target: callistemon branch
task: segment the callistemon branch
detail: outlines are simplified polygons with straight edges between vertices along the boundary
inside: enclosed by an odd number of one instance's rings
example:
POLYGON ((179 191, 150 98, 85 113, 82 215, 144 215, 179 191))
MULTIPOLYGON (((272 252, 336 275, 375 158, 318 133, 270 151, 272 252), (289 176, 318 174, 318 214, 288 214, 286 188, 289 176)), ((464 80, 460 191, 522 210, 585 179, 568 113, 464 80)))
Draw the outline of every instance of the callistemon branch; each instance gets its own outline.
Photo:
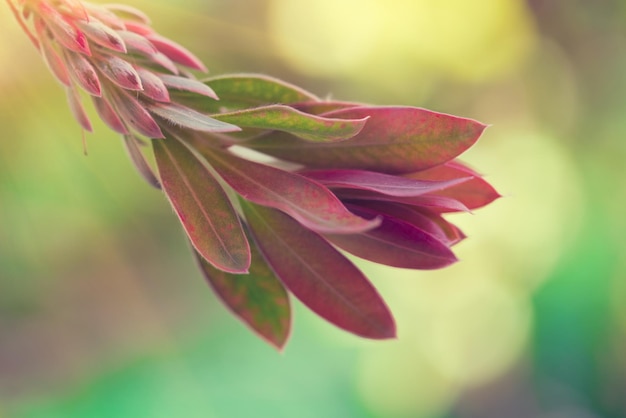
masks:
POLYGON ((455 159, 476 142, 486 126, 476 121, 413 107, 372 106, 355 103, 322 100, 307 91, 271 77, 251 74, 226 75, 198 81, 188 70, 207 71, 201 61, 182 46, 154 32, 145 13, 127 5, 97 5, 77 0, 7 0, 9 6, 55 77, 66 90, 72 112, 84 131, 93 129, 81 99, 88 95, 102 121, 122 136, 132 162, 150 185, 163 189, 182 225, 202 273, 221 300, 256 333, 278 348, 286 344, 291 322, 290 294, 336 326, 363 337, 377 339, 392 338, 396 333, 393 317, 377 291, 341 250, 377 263, 408 269, 437 269, 457 261, 451 247, 466 236, 445 218, 445 213, 474 210, 495 200, 500 195, 476 172, 455 159), (150 142, 157 167, 152 167, 142 151, 150 142))

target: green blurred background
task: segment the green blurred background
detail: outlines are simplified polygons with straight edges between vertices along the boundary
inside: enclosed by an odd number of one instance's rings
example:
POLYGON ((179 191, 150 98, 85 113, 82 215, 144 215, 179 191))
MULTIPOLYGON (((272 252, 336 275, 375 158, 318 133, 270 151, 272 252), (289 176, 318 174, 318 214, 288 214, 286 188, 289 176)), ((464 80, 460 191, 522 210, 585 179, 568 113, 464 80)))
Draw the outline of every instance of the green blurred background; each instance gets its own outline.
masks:
POLYGON ((488 418, 515 417, 626 417, 626 186, 626 0, 484 0, 476 3, 463 0, 229 0, 134 0, 130 2, 152 16, 155 28, 198 54, 214 73, 259 72, 281 77, 326 97, 382 104, 414 105, 474 118, 492 125, 463 159, 486 175, 505 197, 486 208, 454 218, 470 237, 456 248, 462 262, 439 272, 412 272, 361 264, 388 302, 398 320, 399 340, 368 342, 334 329, 296 303, 294 331, 286 350, 279 354, 253 335, 221 306, 196 270, 177 222, 163 196, 145 185, 130 165, 118 137, 98 122, 87 140, 89 155, 84 157, 80 130, 70 116, 63 93, 4 5, 0 9, 0 418, 137 417, 236 418, 251 417, 488 418))

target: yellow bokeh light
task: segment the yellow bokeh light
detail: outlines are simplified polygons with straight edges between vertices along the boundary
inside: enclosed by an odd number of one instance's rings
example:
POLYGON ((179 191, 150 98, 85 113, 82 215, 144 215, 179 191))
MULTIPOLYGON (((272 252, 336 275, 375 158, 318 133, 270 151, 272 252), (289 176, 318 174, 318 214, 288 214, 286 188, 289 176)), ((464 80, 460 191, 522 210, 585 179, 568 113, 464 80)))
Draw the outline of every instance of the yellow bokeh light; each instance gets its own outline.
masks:
POLYGON ((533 48, 535 41, 534 26, 522 0, 485 0, 479 4, 460 0, 434 1, 424 0, 372 0, 364 1, 348 0, 340 2, 321 0, 314 2, 299 2, 295 0, 272 0, 269 15, 272 37, 279 53, 298 70, 315 75, 356 75, 369 74, 374 77, 380 77, 380 70, 390 65, 401 66, 422 73, 438 73, 466 80, 484 80, 515 68, 533 48))

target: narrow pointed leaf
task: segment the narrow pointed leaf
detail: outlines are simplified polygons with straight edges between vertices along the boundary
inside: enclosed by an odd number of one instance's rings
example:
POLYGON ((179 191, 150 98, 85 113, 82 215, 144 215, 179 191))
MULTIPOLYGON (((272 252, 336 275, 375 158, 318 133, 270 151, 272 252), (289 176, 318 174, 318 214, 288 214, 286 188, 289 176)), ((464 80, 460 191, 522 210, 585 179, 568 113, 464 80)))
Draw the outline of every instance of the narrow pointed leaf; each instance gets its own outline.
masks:
POLYGON ((211 115, 216 119, 244 127, 284 131, 308 141, 323 142, 331 142, 343 140, 353 137, 361 131, 366 124, 367 118, 357 119, 338 119, 328 118, 307 114, 283 105, 271 105, 225 113, 211 115))
POLYGON ((204 146, 196 148, 211 164, 225 181, 244 198, 261 205, 277 208, 287 213, 308 228, 320 232, 350 233, 363 231, 376 226, 376 221, 367 221, 350 213, 334 194, 324 187, 302 176, 272 167, 242 159, 231 154, 204 146))
POLYGON ((382 216, 382 221, 379 227, 360 234, 346 235, 329 234, 325 235, 329 241, 343 249, 359 257, 378 263, 400 268, 417 269, 435 269, 444 267, 454 263, 457 259, 449 248, 437 238, 412 224, 399 219, 356 206, 350 206, 351 209, 362 216, 382 216))
POLYGON ((111 90, 111 103, 118 114, 125 123, 141 134, 151 138, 164 138, 161 129, 149 112, 145 109, 144 105, 128 93, 111 90))
POLYGON ((141 90, 143 89, 140 78, 136 71, 130 63, 116 56, 110 55, 104 55, 95 60, 95 63, 99 70, 110 80, 115 84, 125 89, 132 90, 141 90))
POLYGON ((170 97, 167 88, 163 82, 158 76, 151 72, 142 68, 138 68, 137 72, 141 80, 143 88, 142 94, 156 101, 163 102, 170 102, 170 97))
POLYGON ((221 113, 267 105, 282 104, 319 100, 316 96, 289 83, 267 76, 252 74, 242 74, 238 75, 221 76, 205 80, 206 84, 216 93, 221 101, 215 102, 195 95, 183 94, 178 94, 177 97, 186 104, 200 111, 208 113, 221 113))
POLYGON ((75 119, 76 119, 83 129, 89 132, 92 132, 92 126, 83 106, 81 99, 78 93, 75 88, 70 87, 66 87, 66 93, 70 109, 75 119))
POLYGON ((126 30, 130 31, 136 34, 144 36, 147 35, 154 33, 154 30, 148 25, 147 24, 134 21, 128 21, 128 20, 124 22, 124 23, 126 30))
POLYGON ((102 92, 101 84, 95 69, 90 62, 84 55, 67 51, 65 55, 70 67, 72 70, 72 74, 77 83, 88 93, 93 96, 101 96, 102 92))
POLYGON ((429 193, 424 195, 404 197, 405 196, 391 196, 367 190, 345 189, 337 189, 333 191, 344 201, 348 200, 383 201, 400 203, 408 205, 419 206, 429 208, 438 212, 469 212, 469 209, 461 202, 453 198, 429 193))
POLYGON ((331 101, 306 101, 308 102, 296 103, 291 106, 303 112, 311 114, 318 115, 325 114, 334 111, 362 106, 362 104, 358 103, 351 102, 331 101))
POLYGON ((252 244, 251 248, 252 256, 249 274, 244 275, 228 273, 215 268, 194 251, 195 257, 204 276, 214 291, 226 306, 242 321, 261 337, 277 348, 282 348, 285 344, 290 333, 291 321, 291 312, 289 298, 285 287, 265 261, 256 246, 252 244))
POLYGON ((192 244, 201 256, 218 269, 233 273, 246 273, 250 265, 250 249, 239 219, 226 194, 220 185, 207 168, 183 144, 173 137, 168 137, 164 140, 153 140, 152 142, 162 187, 169 199, 183 226, 192 244))
POLYGON ((107 4, 102 6, 125 19, 131 19, 136 20, 145 24, 150 24, 150 18, 144 13, 140 10, 134 7, 123 4, 119 4, 107 4))
POLYGON ((315 143, 296 140, 293 136, 283 133, 276 133, 250 141, 246 146, 282 159, 306 165, 313 168, 338 168, 371 170, 390 174, 416 172, 449 161, 470 147, 479 137, 486 126, 475 121, 416 108, 406 107, 357 107, 330 112, 322 116, 336 118, 357 118, 370 117, 362 131, 353 138, 338 143, 315 143))
POLYGON ((97 19, 113 29, 118 30, 123 30, 125 27, 124 21, 114 13, 100 5, 95 4, 87 2, 82 2, 84 7, 87 11, 89 15, 97 19))
POLYGON ((133 135, 123 135, 124 143, 130 158, 137 170, 147 183, 156 188, 161 189, 160 181, 158 179, 156 175, 148 163, 144 155, 139 148, 137 140, 133 135))
POLYGON ((146 37, 157 49, 173 61, 190 68, 196 69, 205 73, 207 70, 201 60, 183 46, 171 40, 154 33, 150 34, 147 34, 146 37))
POLYGON ((113 130, 119 133, 124 134, 129 134, 128 130, 117 113, 115 111, 108 101, 104 98, 96 96, 91 96, 96 110, 101 119, 113 130))
POLYGON ((349 188, 373 191, 391 196, 402 196, 406 197, 417 196, 436 191, 458 184, 467 180, 467 178, 458 178, 445 181, 424 181, 403 177, 361 170, 310 170, 300 173, 309 178, 319 182, 328 187, 335 188, 349 188))
POLYGON ((156 103, 147 105, 149 111, 175 125, 185 127, 196 131, 207 132, 234 132, 242 130, 239 127, 225 122, 219 121, 213 118, 189 108, 173 103, 156 103))
POLYGON ((214 99, 218 101, 218 97, 214 91, 207 85, 195 79, 171 75, 161 74, 159 76, 165 85, 169 88, 194 93, 214 99))
POLYGON ((150 56, 157 53, 158 51, 154 45, 147 39, 142 35, 126 30, 120 30, 122 31, 117 31, 118 35, 122 38, 127 48, 129 53, 140 54, 150 56))
POLYGON ((70 86, 70 75, 66 64, 60 55, 53 46, 49 38, 45 34, 42 36, 44 28, 42 26, 39 36, 42 54, 45 62, 52 73, 59 82, 66 86, 70 86))
POLYGON ((467 181, 452 187, 436 192, 437 195, 455 198, 471 210, 485 206, 501 196, 482 176, 469 168, 456 161, 451 162, 421 172, 409 174, 406 177, 414 179, 435 180, 450 180, 470 176, 472 177, 467 181))
POLYGON ((90 56, 91 54, 88 41, 84 33, 75 26, 70 17, 65 17, 49 4, 46 2, 39 2, 36 7, 40 8, 40 14, 46 22, 48 27, 54 36, 55 40, 59 42, 64 47, 73 51, 81 53, 90 56))
POLYGON ((95 43, 111 50, 123 53, 127 52, 125 44, 123 40, 117 32, 104 24, 94 19, 87 21, 78 21, 80 29, 86 34, 89 39, 95 43))
POLYGON ((265 258, 280 279, 292 293, 310 309, 331 323, 345 330, 366 338, 379 339, 394 338, 396 334, 394 320, 388 308, 373 286, 353 264, 320 236, 304 228, 293 219, 279 211, 250 204, 244 204, 243 208, 255 238, 265 258))

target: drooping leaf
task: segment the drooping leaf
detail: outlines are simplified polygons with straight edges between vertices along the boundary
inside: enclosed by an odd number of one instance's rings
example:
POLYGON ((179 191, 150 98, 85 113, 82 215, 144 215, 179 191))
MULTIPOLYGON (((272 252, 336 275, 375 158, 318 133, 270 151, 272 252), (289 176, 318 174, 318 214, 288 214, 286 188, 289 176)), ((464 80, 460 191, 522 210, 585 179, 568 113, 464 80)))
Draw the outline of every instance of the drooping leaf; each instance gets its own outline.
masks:
POLYGON ((457 261, 452 251, 443 243, 432 235, 414 225, 397 218, 376 212, 367 208, 351 205, 350 209, 359 215, 373 217, 378 216, 382 218, 381 226, 361 234, 345 235, 329 234, 325 235, 332 243, 357 256, 374 262, 400 268, 417 269, 435 269, 445 267, 457 261))
POLYGON ((253 74, 240 74, 210 78, 204 81, 220 98, 219 102, 209 100, 205 97, 191 94, 177 93, 177 99, 182 103, 200 111, 213 114, 233 111, 261 106, 279 104, 285 104, 308 101, 315 101, 319 100, 316 96, 296 86, 268 76, 253 74))
POLYGON ((289 298, 284 286, 266 262, 254 243, 251 247, 252 258, 249 274, 231 274, 215 268, 194 251, 194 254, 202 272, 212 288, 218 296, 231 311, 261 337, 279 349, 283 347, 289 337, 291 322, 291 312, 289 298))
POLYGON ((137 138, 132 135, 123 135, 125 146, 131 160, 140 174, 146 181, 150 185, 160 190, 161 188, 160 182, 152 169, 146 160, 144 155, 139 148, 137 138))
POLYGON ((168 135, 164 140, 153 140, 152 142, 162 186, 194 247, 204 259, 219 269, 234 273, 246 273, 250 265, 250 249, 239 219, 226 194, 218 182, 203 163, 184 145, 175 138, 168 135))
POLYGON ((291 135, 279 132, 270 134, 248 142, 246 146, 259 151, 286 160, 302 164, 312 168, 337 168, 370 170, 391 174, 408 173, 426 169, 453 159, 472 145, 478 138, 486 126, 472 120, 429 111, 424 109, 408 107, 358 107, 338 110, 322 115, 326 117, 339 118, 359 118, 370 117, 362 131, 350 140, 333 143, 315 143, 298 140, 291 135))
POLYGON ((243 127, 255 128, 288 132, 298 137, 309 141, 322 142, 331 142, 343 140, 353 137, 362 130, 368 118, 356 119, 340 119, 326 118, 304 113, 296 110, 291 107, 282 105, 270 105, 231 112, 212 115, 216 119, 243 127))
POLYGON ((149 111, 158 116, 170 122, 171 124, 188 128, 195 131, 210 132, 236 132, 242 129, 232 124, 220 121, 189 108, 173 103, 152 103, 146 105, 149 111))
POLYGON ((450 197, 462 202, 465 206, 471 210, 485 206, 501 196, 482 176, 471 169, 456 161, 452 161, 442 165, 420 172, 410 174, 405 177, 410 178, 424 180, 434 180, 439 181, 456 179, 471 176, 469 180, 460 184, 436 192, 435 195, 450 197))
POLYGON ((69 106, 72 113, 74 117, 84 130, 92 133, 92 126, 90 121, 87 115, 81 100, 80 96, 75 88, 70 87, 66 87, 66 94, 68 101, 69 106))
POLYGON ((335 188, 348 188, 373 191, 391 196, 417 196, 436 191, 455 185, 467 180, 469 178, 458 178, 445 181, 422 181, 414 179, 362 170, 348 170, 334 169, 332 170, 307 170, 300 173, 306 177, 319 182, 328 187, 335 188))
POLYGON ((277 210, 243 202, 242 206, 254 236, 265 258, 281 280, 294 295, 314 312, 340 328, 366 338, 383 339, 395 337, 395 325, 391 313, 378 293, 361 272, 347 259, 319 235, 304 228, 289 216, 277 210))
POLYGON ((367 221, 353 214, 347 210, 337 197, 324 187, 300 175, 240 158, 229 153, 205 146, 201 147, 196 146, 198 152, 202 154, 229 185, 242 196, 246 199, 261 205, 273 207, 282 210, 290 215, 308 228, 320 232, 350 233, 363 231, 376 226, 376 221, 367 221))

